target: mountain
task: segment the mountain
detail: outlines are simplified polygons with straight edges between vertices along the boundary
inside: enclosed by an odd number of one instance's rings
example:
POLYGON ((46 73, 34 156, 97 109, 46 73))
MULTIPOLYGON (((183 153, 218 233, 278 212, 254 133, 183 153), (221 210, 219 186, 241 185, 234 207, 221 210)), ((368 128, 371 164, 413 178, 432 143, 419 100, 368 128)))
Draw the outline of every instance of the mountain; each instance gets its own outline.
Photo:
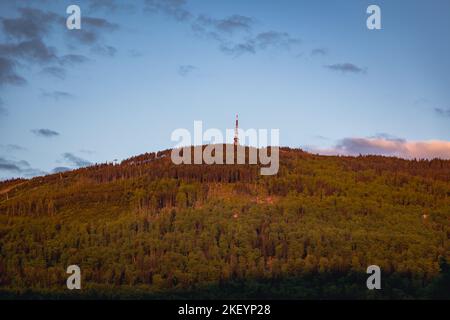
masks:
POLYGON ((140 155, 123 161, 119 164, 102 164, 27 180, 19 179, 0 183, 0 298, 27 297, 181 298, 360 298, 449 298, 450 220, 450 160, 409 160, 378 156, 343 157, 313 155, 298 149, 280 148, 280 171, 274 176, 260 176, 259 165, 174 165, 170 158, 170 150, 140 155), (66 268, 71 265, 79 265, 82 276, 82 290, 68 291, 66 268), (378 265, 381 269, 382 290, 367 290, 368 265, 378 265))

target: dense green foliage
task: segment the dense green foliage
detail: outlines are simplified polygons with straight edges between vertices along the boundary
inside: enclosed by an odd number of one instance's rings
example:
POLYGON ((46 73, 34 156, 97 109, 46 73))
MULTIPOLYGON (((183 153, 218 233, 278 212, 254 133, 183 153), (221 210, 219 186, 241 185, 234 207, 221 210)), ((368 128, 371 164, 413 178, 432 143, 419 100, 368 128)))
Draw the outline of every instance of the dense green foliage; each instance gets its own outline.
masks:
POLYGON ((19 294, 31 297, 137 297, 160 298, 168 297, 251 298, 450 298, 449 267, 445 260, 450 261, 450 160, 412 161, 383 157, 327 157, 308 154, 298 150, 283 148, 280 155, 280 170, 277 176, 260 176, 257 165, 172 165, 168 151, 143 155, 123 161, 120 165, 104 164, 34 179, 9 181, 0 184, 0 291, 5 298, 19 294), (66 289, 66 267, 73 264, 81 266, 83 291, 74 293, 66 289), (382 291, 369 291, 366 287, 366 267, 373 263, 382 268, 382 291))

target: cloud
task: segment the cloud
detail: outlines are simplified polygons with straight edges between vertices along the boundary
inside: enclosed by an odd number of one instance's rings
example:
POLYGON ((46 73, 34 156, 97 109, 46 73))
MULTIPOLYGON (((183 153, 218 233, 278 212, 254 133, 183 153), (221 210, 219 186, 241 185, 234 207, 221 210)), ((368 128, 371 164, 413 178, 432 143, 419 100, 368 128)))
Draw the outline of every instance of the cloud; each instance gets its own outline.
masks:
POLYGON ((15 164, 11 163, 8 163, 4 162, 2 158, 0 158, 0 170, 3 171, 7 171, 14 172, 18 173, 21 172, 21 168, 15 164))
POLYGON ((254 20, 252 18, 236 14, 223 19, 215 19, 206 15, 199 15, 196 19, 192 26, 193 30, 199 32, 208 33, 225 33, 231 35, 237 32, 243 31, 247 32, 251 31, 252 25, 254 24, 254 20))
POLYGON ((254 54, 258 51, 273 48, 289 50, 295 45, 300 44, 301 39, 291 36, 288 32, 270 31, 261 32, 253 35, 254 18, 237 14, 234 14, 224 18, 214 18, 205 14, 201 14, 196 16, 186 8, 186 0, 146 0, 145 10, 156 14, 161 13, 171 17, 178 21, 184 22, 189 24, 196 35, 215 41, 219 44, 219 49, 224 53, 236 57, 246 53, 254 54), (246 37, 237 40, 233 37, 239 33, 244 33, 246 37))
POLYGON ((416 106, 427 106, 431 104, 431 100, 427 98, 423 97, 419 97, 421 98, 414 99, 416 100, 412 103, 416 106))
POLYGON ((66 70, 63 68, 55 66, 50 66, 52 67, 47 67, 43 68, 41 72, 42 74, 57 78, 57 79, 64 80, 66 77, 66 70))
POLYGON ((7 39, 17 41, 5 43, 0 43, 0 85, 10 84, 17 85, 22 85, 26 83, 25 79, 16 72, 16 66, 19 65, 18 61, 20 60, 33 63, 46 64, 58 61, 54 48, 47 46, 42 39, 50 32, 52 25, 56 22, 62 20, 56 14, 49 12, 45 12, 38 9, 28 8, 19 8, 19 17, 13 18, 2 18, 1 21, 2 28, 7 39))
POLYGON ((92 52, 103 56, 107 56, 112 57, 117 53, 117 49, 115 47, 104 45, 98 45, 96 46, 91 48, 91 50, 92 52))
POLYGON ((445 117, 450 117, 450 109, 436 108, 434 108, 434 111, 439 115, 445 117))
POLYGON ((220 48, 223 52, 234 56, 238 56, 245 53, 251 53, 253 54, 257 52, 257 50, 264 50, 272 48, 284 49, 289 50, 294 46, 299 45, 302 41, 298 38, 293 37, 288 33, 286 32, 270 31, 260 33, 253 38, 249 38, 245 41, 237 44, 232 44, 231 46, 227 44, 222 44, 220 48))
POLYGON ((302 41, 300 39, 291 37, 287 32, 268 31, 261 33, 256 36, 256 42, 259 47, 263 49, 270 47, 283 47, 290 48, 290 45, 298 44, 302 41))
POLYGON ((444 118, 450 118, 450 109, 448 106, 447 108, 443 107, 432 107, 436 105, 436 103, 431 100, 427 98, 422 97, 417 99, 412 103, 416 106, 428 108, 432 108, 432 111, 437 115, 444 118))
POLYGON ((337 150, 342 150, 343 153, 348 154, 378 154, 382 155, 385 154, 389 155, 393 155, 400 150, 403 150, 405 141, 399 140, 397 139, 395 140, 383 138, 345 138, 336 146, 337 150))
POLYGON ((61 135, 57 132, 49 129, 34 129, 30 131, 38 136, 44 137, 48 137, 48 138, 57 136, 61 135))
POLYGON ((238 31, 250 31, 253 24, 254 24, 254 20, 252 18, 236 14, 226 18, 214 21, 214 25, 217 30, 231 34, 238 31))
POLYGON ((8 115, 8 112, 6 108, 4 108, 4 103, 2 99, 0 97, 0 116, 4 116, 8 115))
POLYGON ((0 171, 7 172, 11 174, 16 174, 22 176, 28 177, 32 177, 45 174, 47 173, 39 169, 33 168, 30 165, 27 161, 23 160, 16 161, 14 160, 10 160, 0 157, 0 171))
POLYGON ((46 98, 50 98, 59 101, 57 100, 64 99, 69 99, 74 97, 73 95, 67 92, 61 91, 42 91, 42 96, 46 98))
POLYGON ((435 158, 450 159, 450 141, 433 140, 425 141, 409 141, 398 138, 393 138, 374 137, 370 138, 347 138, 343 139, 332 148, 322 149, 307 148, 312 152, 327 155, 348 155, 355 156, 360 154, 365 155, 375 155, 392 156, 409 159, 431 159, 435 158))
POLYGON ((52 24, 58 21, 61 21, 62 18, 55 14, 50 12, 45 12, 38 9, 30 8, 18 8, 20 16, 16 18, 2 18, 2 26, 6 35, 12 38, 19 39, 39 39, 46 35, 50 31, 52 24))
POLYGON ((52 173, 60 173, 72 170, 71 168, 67 167, 55 167, 52 171, 52 173))
POLYGON ((59 63, 64 66, 68 65, 71 66, 89 61, 89 58, 86 57, 82 55, 74 54, 67 54, 69 55, 65 55, 59 58, 59 63))
POLYGON ((154 13, 162 13, 178 21, 184 21, 188 20, 192 18, 192 13, 185 8, 186 0, 146 0, 144 10, 154 13))
POLYGON ((89 7, 90 10, 105 10, 113 12, 123 9, 128 10, 128 11, 134 8, 132 5, 118 3, 114 0, 90 0, 89 7))
POLYGON ((143 53, 137 50, 133 49, 132 49, 128 51, 128 53, 131 57, 136 58, 143 56, 143 53))
POLYGON ((324 67, 330 70, 345 73, 356 73, 354 74, 361 73, 365 73, 368 71, 364 68, 362 68, 355 65, 351 63, 341 63, 343 64, 339 64, 325 65, 324 67))
POLYGON ((227 54, 234 56, 239 56, 243 54, 248 53, 254 54, 256 53, 256 49, 254 44, 253 43, 249 41, 250 42, 244 43, 235 44, 231 46, 227 45, 222 45, 220 48, 221 51, 227 54))
POLYGON ((0 44, 0 55, 8 57, 12 57, 25 59, 40 63, 47 63, 57 61, 57 57, 55 53, 55 49, 47 46, 42 40, 38 39, 34 39, 28 40, 18 43, 10 44, 0 44))
POLYGON ((190 65, 180 65, 178 69, 178 74, 183 77, 186 76, 191 73, 195 70, 197 69, 197 67, 190 65))
POLYGON ((331 139, 327 137, 322 135, 314 135, 313 137, 314 139, 323 140, 329 140, 331 139))
POLYGON ((314 56, 323 56, 328 55, 329 51, 327 48, 316 48, 311 50, 311 55, 314 56))
POLYGON ((0 163, 0 171, 6 171, 20 173, 21 171, 21 169, 17 166, 13 164, 6 164, 0 163))
POLYGON ((89 8, 94 10, 97 9, 107 9, 111 11, 115 11, 117 8, 117 3, 113 0, 91 0, 89 4, 89 8))
POLYGON ((0 56, 0 86, 8 84, 8 85, 12 85, 21 86, 26 84, 27 82, 24 78, 17 74, 15 70, 16 66, 16 62, 13 60, 6 58, 0 56))
POLYGON ((9 144, 7 145, 0 145, 0 149, 1 149, 9 153, 10 152, 22 151, 26 151, 27 149, 21 146, 14 144, 9 144))
POLYGON ((101 18, 89 17, 82 17, 82 28, 79 30, 67 30, 67 34, 74 39, 81 43, 85 45, 93 45, 99 42, 103 33, 106 32, 112 32, 118 29, 120 27, 116 24, 110 22, 105 19, 101 18))
POLYGON ((85 167, 91 165, 92 163, 87 160, 81 158, 71 153, 63 153, 62 156, 66 162, 67 162, 77 167, 85 167))
POLYGON ((90 31, 78 30, 69 33, 70 37, 71 37, 76 40, 82 44, 89 45, 91 45, 99 41, 99 37, 98 33, 90 31))
POLYGON ((82 149, 78 151, 85 154, 91 155, 95 153, 95 151, 86 149, 82 149))
POLYGON ((97 29, 95 30, 115 31, 119 27, 117 24, 109 22, 108 20, 102 18, 90 17, 84 17, 82 21, 83 21, 83 28, 87 26, 87 27, 91 27, 97 29))
MULTIPOLYGON (((3 43, 0 43, 0 86, 7 85, 22 85, 26 83, 25 79, 16 72, 16 66, 26 66, 33 63, 41 65, 48 65, 43 69, 43 74, 55 76, 59 79, 64 79, 66 72, 62 67, 71 66, 87 61, 88 59, 82 55, 72 54, 66 55, 59 57, 55 48, 47 44, 47 39, 51 33, 57 26, 66 32, 67 38, 74 39, 80 43, 91 47, 100 45, 102 34, 112 32, 120 27, 116 24, 108 21, 102 18, 83 16, 83 28, 80 30, 68 30, 64 27, 66 17, 52 12, 31 8, 18 8, 19 17, 9 18, 0 18, 1 27, 5 35, 3 43)), ((107 47, 106 53, 113 56, 111 47, 107 47)))

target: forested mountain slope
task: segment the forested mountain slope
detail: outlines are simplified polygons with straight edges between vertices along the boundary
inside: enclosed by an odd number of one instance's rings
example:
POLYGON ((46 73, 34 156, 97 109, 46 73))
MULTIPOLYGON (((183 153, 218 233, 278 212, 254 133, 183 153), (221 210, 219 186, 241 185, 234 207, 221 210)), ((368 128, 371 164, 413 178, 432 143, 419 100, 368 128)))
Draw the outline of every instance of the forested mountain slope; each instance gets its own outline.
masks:
POLYGON ((376 156, 342 157, 312 155, 298 149, 282 148, 280 152, 280 170, 276 176, 260 176, 258 165, 173 165, 170 159, 170 150, 146 154, 125 160, 120 164, 103 164, 29 180, 17 180, 0 183, 0 296, 47 297, 133 297, 163 298, 167 297, 276 298, 426 298, 431 297, 450 298, 449 290, 450 228, 450 161, 439 160, 421 161, 376 156), (382 290, 370 291, 366 289, 366 267, 373 264, 380 265, 382 272, 382 290), (66 267, 75 264, 82 270, 82 291, 70 292, 66 287, 66 267))

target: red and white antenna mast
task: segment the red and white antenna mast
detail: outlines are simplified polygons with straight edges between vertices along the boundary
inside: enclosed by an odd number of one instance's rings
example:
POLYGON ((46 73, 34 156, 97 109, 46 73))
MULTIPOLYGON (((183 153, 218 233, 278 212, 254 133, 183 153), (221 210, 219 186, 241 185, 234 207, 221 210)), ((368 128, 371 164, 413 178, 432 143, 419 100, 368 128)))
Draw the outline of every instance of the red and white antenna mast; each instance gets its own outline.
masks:
POLYGON ((235 128, 234 139, 234 144, 236 147, 239 143, 238 130, 238 115, 236 114, 235 128))

